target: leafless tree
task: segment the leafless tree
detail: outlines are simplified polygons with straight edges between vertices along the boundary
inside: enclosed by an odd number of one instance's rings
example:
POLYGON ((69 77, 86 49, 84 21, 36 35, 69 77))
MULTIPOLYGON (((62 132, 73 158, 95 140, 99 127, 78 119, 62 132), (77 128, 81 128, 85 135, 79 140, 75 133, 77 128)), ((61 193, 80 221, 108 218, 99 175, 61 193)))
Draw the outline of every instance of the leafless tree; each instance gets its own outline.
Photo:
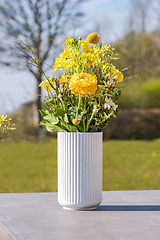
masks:
MULTIPOLYGON (((0 0, 0 33, 1 31, 0 40, 0 64, 15 67, 21 63, 20 56, 15 54, 16 51, 15 44, 21 49, 24 47, 19 43, 22 41, 32 48, 34 49, 34 53, 39 57, 40 63, 41 68, 44 69, 47 65, 51 56, 52 56, 52 65, 54 60, 56 50, 58 46, 56 42, 60 36, 62 34, 70 28, 74 28, 77 19, 79 25, 83 15, 78 9, 79 4, 83 2, 83 0, 11 0, 0 0)), ((36 91, 37 97, 36 101, 37 105, 37 109, 41 109, 41 89, 39 86, 42 80, 43 76, 42 72, 28 64, 26 64, 22 67, 26 69, 35 77, 37 84, 37 89, 36 91)), ((41 116, 38 111, 38 120, 41 121, 41 116)), ((66 38, 64 36, 63 40, 66 38)))
POLYGON ((132 19, 134 15, 134 20, 136 23, 135 27, 139 30, 141 38, 141 57, 143 57, 145 53, 145 48, 146 42, 145 44, 145 39, 147 24, 149 19, 148 19, 150 7, 152 3, 152 1, 148 0, 130 0, 131 8, 131 13, 132 19))

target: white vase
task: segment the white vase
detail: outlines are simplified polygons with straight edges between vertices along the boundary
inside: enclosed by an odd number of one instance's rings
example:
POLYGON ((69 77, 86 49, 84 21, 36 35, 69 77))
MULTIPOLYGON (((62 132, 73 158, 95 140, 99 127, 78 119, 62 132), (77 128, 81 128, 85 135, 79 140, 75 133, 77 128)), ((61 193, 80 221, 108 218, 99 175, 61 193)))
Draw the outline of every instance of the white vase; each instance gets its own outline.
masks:
POLYGON ((58 203, 66 209, 81 210, 87 210, 96 208, 100 204, 102 200, 102 132, 92 133, 84 133, 62 132, 58 132, 58 203))

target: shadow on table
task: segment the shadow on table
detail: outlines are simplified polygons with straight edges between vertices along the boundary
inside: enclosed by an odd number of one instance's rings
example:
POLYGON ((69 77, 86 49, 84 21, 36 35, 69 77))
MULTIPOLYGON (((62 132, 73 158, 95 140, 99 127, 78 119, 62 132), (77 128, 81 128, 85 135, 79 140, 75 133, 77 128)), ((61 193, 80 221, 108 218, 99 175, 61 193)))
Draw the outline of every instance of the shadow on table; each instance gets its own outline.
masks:
POLYGON ((160 211, 160 205, 101 205, 99 206, 98 206, 96 211, 160 211))

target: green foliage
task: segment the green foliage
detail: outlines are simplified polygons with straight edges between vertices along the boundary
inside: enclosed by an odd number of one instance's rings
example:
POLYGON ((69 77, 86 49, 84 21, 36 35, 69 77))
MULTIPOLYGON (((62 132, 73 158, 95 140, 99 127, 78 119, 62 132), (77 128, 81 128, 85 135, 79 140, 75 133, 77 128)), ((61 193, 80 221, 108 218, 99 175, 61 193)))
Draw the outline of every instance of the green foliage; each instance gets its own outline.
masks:
POLYGON ((78 131, 77 127, 69 124, 62 120, 60 122, 61 128, 68 132, 78 132, 78 131))
POLYGON ((124 108, 128 109, 135 108, 160 108, 160 78, 148 78, 148 79, 144 81, 143 79, 137 78, 139 79, 135 80, 132 79, 124 82, 121 86, 122 93, 121 94, 121 98, 118 99, 117 103, 119 106, 119 108, 124 108))
MULTIPOLYGON (((53 139, 49 142, 42 140, 39 142, 34 143, 23 141, 16 143, 12 141, 0 143, 0 167, 1 171, 0 178, 0 191, 1 193, 41 192, 53 192, 57 191, 57 154, 56 139, 53 139)), ((103 144, 103 191, 112 190, 154 190, 159 189, 160 175, 160 139, 152 141, 105 141, 103 144)))
POLYGON ((68 124, 66 121, 67 118, 64 110, 63 109, 59 109, 57 110, 56 110, 55 114, 46 110, 40 110, 41 115, 43 116, 44 120, 41 121, 40 125, 44 127, 46 127, 47 130, 51 132, 57 131, 60 132, 66 132, 64 131, 73 132, 78 132, 78 131, 77 127, 72 124, 73 125, 68 124))
POLYGON ((11 120, 13 119, 9 118, 8 118, 7 114, 6 116, 2 115, 2 117, 0 114, 0 127, 4 133, 7 133, 16 129, 15 126, 15 124, 11 124, 11 120))
POLYGON ((46 121, 47 122, 54 125, 59 123, 59 118, 55 115, 54 114, 44 110, 40 110, 40 112, 46 121))

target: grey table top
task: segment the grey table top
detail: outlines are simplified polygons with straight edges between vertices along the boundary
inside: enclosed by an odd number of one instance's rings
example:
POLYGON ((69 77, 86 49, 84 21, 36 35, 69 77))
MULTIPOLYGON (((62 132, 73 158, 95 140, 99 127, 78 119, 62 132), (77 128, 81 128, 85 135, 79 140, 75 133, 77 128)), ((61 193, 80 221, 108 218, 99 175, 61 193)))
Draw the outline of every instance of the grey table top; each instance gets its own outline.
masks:
POLYGON ((160 240, 160 190, 150 190, 148 191, 111 191, 103 192, 103 200, 101 205, 95 211, 74 211, 64 210, 57 202, 57 193, 36 193, 0 194, 0 240, 70 240, 104 240, 160 240))

